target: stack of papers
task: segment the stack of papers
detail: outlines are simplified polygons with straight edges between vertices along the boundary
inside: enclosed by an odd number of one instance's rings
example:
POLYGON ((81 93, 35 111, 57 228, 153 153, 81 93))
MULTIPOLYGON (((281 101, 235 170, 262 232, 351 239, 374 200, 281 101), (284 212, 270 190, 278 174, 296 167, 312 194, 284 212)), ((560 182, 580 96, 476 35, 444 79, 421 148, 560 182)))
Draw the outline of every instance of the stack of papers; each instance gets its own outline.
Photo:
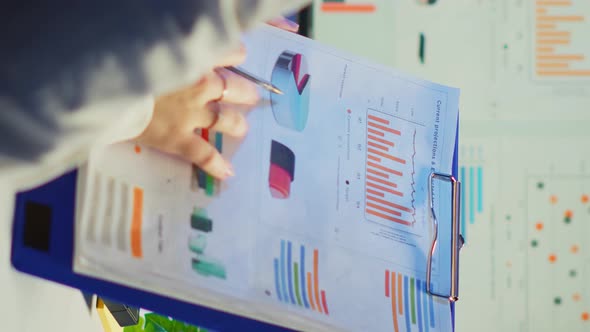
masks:
POLYGON ((271 101, 247 114, 250 127, 247 137, 239 142, 215 132, 202 131, 200 135, 211 142, 234 165, 236 176, 221 183, 184 161, 129 142, 94 151, 78 182, 82 200, 78 210, 74 264, 75 272, 300 330, 409 331, 452 331, 449 301, 426 293, 426 268, 433 237, 433 225, 429 211, 429 176, 432 171, 451 173, 457 129, 459 90, 431 83, 343 53, 300 36, 266 26, 245 37, 249 57, 242 68, 271 81, 286 93, 281 96, 260 92, 271 101))

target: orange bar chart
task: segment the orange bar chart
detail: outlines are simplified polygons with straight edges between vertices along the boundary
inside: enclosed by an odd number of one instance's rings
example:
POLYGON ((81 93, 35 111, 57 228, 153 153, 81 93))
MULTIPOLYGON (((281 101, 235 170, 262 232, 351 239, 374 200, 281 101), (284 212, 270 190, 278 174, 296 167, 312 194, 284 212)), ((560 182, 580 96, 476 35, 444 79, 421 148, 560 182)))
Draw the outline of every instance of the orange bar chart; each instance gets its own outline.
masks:
POLYGON ((590 23, 585 15, 590 9, 590 2, 576 2, 569 0, 535 0, 533 8, 534 22, 533 39, 534 60, 533 75, 538 79, 571 79, 590 78, 590 65, 588 61, 589 45, 586 41, 588 33, 590 33, 590 23))
POLYGON ((396 118, 389 114, 368 108, 366 120, 367 127, 366 144, 366 157, 365 198, 366 202, 365 215, 368 220, 387 225, 394 225, 412 226, 414 222, 414 209, 411 203, 413 197, 399 188, 407 188, 408 181, 413 175, 407 169, 413 165, 413 161, 406 157, 408 151, 401 148, 400 144, 404 139, 404 132, 396 127, 396 118))
POLYGON ((359 14, 366 13, 372 13, 376 11, 376 5, 372 3, 349 3, 345 1, 341 0, 323 0, 320 7, 322 12, 329 13, 355 13, 359 14))
POLYGON ((138 187, 133 187, 133 212, 132 216, 130 237, 131 249, 133 257, 138 258, 143 258, 142 247, 142 231, 143 209, 143 190, 138 187))

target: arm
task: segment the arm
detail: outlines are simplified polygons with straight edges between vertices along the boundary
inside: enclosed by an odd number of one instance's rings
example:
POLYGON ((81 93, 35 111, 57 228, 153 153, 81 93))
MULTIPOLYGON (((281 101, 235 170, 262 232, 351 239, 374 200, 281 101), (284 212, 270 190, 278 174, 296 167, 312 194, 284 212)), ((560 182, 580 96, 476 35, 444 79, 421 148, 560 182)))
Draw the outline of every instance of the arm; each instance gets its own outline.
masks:
POLYGON ((62 139, 67 136, 75 140, 75 133, 82 130, 86 138, 89 132, 102 132, 107 122, 128 107, 150 96, 176 89, 195 81, 214 65, 217 59, 238 46, 241 31, 277 15, 284 10, 295 9, 308 1, 244 0, 209 1, 187 0, 174 2, 153 0, 137 0, 123 1, 106 0, 80 3, 66 1, 50 2, 38 1, 34 9, 17 3, 5 6, 8 19, 0 20, 0 36, 3 43, 0 62, 0 156, 35 161, 59 147, 62 139))

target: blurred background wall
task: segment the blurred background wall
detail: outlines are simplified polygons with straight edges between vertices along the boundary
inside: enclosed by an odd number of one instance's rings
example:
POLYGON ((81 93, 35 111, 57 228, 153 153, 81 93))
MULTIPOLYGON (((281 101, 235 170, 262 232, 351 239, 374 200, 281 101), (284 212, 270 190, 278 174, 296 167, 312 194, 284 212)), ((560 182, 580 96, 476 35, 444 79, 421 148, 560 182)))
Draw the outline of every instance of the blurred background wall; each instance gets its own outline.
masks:
POLYGON ((457 331, 590 331, 590 54, 590 1, 580 0, 397 0, 338 1, 316 0, 308 15, 310 19, 309 36, 320 41, 427 79, 461 88, 459 151, 459 175, 463 188, 461 228, 467 243, 461 254, 460 299, 457 305, 457 331))

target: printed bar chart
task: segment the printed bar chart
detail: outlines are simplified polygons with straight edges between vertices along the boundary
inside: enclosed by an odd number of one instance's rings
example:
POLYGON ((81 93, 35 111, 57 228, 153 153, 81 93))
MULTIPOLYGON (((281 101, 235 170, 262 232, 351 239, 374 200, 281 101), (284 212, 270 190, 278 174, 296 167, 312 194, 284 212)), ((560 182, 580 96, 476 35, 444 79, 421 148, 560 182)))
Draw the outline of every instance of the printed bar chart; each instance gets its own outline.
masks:
POLYGON ((87 241, 103 245, 110 248, 114 247, 123 252, 130 252, 134 258, 142 258, 142 236, 141 232, 143 217, 144 194, 142 188, 130 185, 114 177, 97 172, 92 177, 93 187, 89 194, 94 204, 89 210, 89 222, 85 231, 87 241))
POLYGON ((291 241, 281 240, 279 257, 274 258, 273 262, 274 270, 275 292, 279 301, 324 314, 329 315, 325 289, 320 289, 319 280, 319 249, 313 249, 312 263, 306 262, 305 253, 305 246, 301 245, 299 248, 299 260, 294 259, 293 246, 291 241), (306 273, 306 263, 310 266, 311 271, 306 273))
POLYGON ((459 170, 459 177, 463 191, 461 197, 460 210, 460 229, 464 239, 467 239, 467 224, 475 224, 476 218, 479 215, 483 213, 483 166, 479 165, 474 165, 472 166, 461 166, 459 170))
POLYGON ((133 187, 133 208, 131 228, 130 236, 131 250, 133 257, 138 258, 143 258, 142 249, 142 232, 143 210, 143 190, 138 187, 133 187))
POLYGON ((468 228, 481 222, 486 223, 489 217, 487 209, 484 206, 484 194, 487 187, 483 176, 490 177, 494 169, 490 169, 487 160, 487 152, 481 145, 475 144, 473 145, 460 145, 459 156, 459 166, 458 174, 461 184, 460 213, 460 231, 465 241, 467 241, 468 228))
POLYGON ((412 278, 400 273, 390 270, 385 270, 385 297, 390 298, 392 313, 393 330, 397 332, 401 330, 410 331, 417 329, 419 331, 429 331, 430 328, 434 329, 436 326, 435 321, 433 297, 427 293, 425 281, 416 278, 412 278), (405 325, 405 329, 400 328, 405 325))
POLYGON ((376 222, 387 224, 393 223, 406 226, 412 226, 414 222, 414 208, 411 204, 413 197, 413 192, 409 195, 399 190, 401 182, 413 177, 413 160, 408 160, 399 154, 402 150, 396 142, 400 142, 404 134, 399 130, 394 128, 395 118, 388 114, 368 108, 366 121, 367 127, 365 193, 366 202, 365 211, 367 219, 376 222))
POLYGON ((561 79, 568 78, 590 78, 590 63, 587 58, 588 52, 587 36, 590 31, 590 24, 582 13, 587 13, 590 8, 590 3, 584 1, 576 2, 568 0, 558 0, 550 1, 536 0, 534 4, 534 24, 533 31, 534 77, 539 78, 557 78, 561 79))

